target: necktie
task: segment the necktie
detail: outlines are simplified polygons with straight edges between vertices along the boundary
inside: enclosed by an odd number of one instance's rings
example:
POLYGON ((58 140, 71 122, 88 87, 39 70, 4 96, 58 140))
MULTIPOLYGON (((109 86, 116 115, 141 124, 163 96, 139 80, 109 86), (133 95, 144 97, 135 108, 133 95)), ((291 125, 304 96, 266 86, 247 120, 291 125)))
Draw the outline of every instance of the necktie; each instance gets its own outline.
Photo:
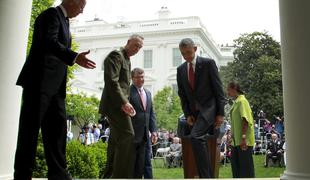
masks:
POLYGON ((139 89, 139 93, 140 97, 143 107, 144 110, 146 110, 146 101, 144 97, 142 89, 139 89))
POLYGON ((195 82, 195 76, 194 72, 193 65, 192 63, 189 63, 189 68, 188 77, 189 83, 190 85, 192 90, 194 90, 195 82))

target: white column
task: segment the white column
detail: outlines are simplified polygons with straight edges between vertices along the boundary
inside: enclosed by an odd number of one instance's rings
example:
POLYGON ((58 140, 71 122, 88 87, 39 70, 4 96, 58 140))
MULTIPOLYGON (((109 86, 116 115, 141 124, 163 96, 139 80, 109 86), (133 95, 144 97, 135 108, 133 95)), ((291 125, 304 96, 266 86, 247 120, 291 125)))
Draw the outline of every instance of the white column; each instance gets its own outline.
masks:
POLYGON ((280 10, 281 40, 282 65, 283 75, 284 97, 285 126, 287 154, 287 163, 286 170, 281 178, 284 180, 310 180, 310 170, 309 165, 310 159, 309 152, 310 146, 309 142, 310 114, 309 115, 310 91, 310 39, 310 0, 279 0, 280 10))
POLYGON ((15 83, 18 75, 25 60, 28 33, 31 11, 32 0, 1 0, 0 3, 0 53, 1 57, 0 64, 0 81, 1 85, 0 92, 0 122, 1 126, 0 145, 0 179, 8 179, 12 178, 16 143, 20 110, 21 96, 21 88, 16 86, 15 83))

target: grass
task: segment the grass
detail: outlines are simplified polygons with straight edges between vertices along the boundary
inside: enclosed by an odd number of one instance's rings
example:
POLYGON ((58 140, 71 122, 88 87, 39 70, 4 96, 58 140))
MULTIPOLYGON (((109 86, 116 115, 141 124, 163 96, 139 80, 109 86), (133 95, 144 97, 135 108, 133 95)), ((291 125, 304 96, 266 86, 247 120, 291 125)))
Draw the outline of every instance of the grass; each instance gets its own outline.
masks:
MULTIPOLYGON (((264 166, 265 156, 263 155, 253 155, 254 159, 255 173, 256 178, 263 178, 280 177, 283 173, 285 169, 286 168, 275 167, 271 167, 265 168, 264 166)), ((157 167, 153 166, 153 174, 155 179, 183 179, 183 169, 181 168, 171 168, 157 167)), ((232 178, 231 167, 230 163, 228 163, 224 166, 221 166, 219 172, 219 178, 232 178)), ((159 166, 159 164, 157 161, 157 165, 159 166)))

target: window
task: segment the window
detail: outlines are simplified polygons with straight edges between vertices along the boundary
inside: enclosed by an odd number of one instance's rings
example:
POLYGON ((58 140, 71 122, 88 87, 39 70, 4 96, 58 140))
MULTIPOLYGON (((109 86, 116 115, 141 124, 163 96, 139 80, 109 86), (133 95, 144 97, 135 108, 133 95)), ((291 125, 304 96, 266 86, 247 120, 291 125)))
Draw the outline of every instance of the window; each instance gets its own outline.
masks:
POLYGON ((152 68, 152 50, 144 50, 144 68, 152 68))
POLYGON ((180 51, 178 48, 173 48, 173 67, 177 67, 177 66, 181 65, 182 61, 182 59, 180 51))

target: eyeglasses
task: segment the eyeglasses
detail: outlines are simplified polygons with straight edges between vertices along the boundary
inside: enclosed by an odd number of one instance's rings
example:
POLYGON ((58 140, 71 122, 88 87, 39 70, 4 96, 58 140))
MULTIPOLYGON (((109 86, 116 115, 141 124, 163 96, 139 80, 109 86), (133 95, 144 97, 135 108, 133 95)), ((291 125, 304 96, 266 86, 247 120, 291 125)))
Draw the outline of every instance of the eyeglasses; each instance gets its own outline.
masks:
POLYGON ((143 79, 145 77, 143 76, 135 76, 132 78, 139 79, 143 79))

